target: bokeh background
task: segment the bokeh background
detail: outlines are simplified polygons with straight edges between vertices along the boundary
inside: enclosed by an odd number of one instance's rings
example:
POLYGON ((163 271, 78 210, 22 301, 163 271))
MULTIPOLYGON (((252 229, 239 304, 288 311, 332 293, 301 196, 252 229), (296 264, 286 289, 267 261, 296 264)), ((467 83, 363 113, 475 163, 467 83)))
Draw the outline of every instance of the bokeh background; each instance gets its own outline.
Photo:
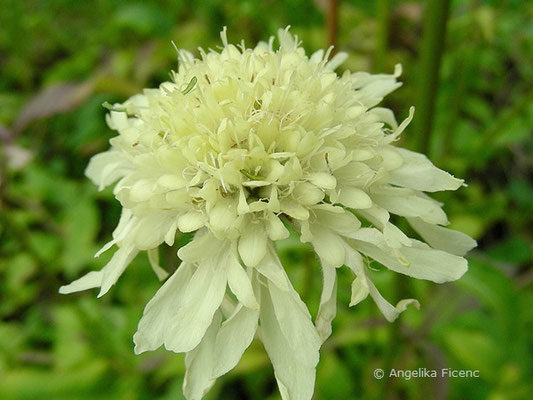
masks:
MULTIPOLYGON (((184 369, 182 356, 161 350, 135 357, 131 338, 145 305, 160 286, 144 255, 138 257, 110 293, 99 300, 92 291, 61 297, 59 286, 105 264, 111 253, 93 259, 93 254, 109 239, 121 211, 110 190, 100 192, 82 175, 91 155, 106 149, 113 133, 105 124, 103 102, 122 101, 146 87, 154 87, 168 78, 177 61, 171 39, 181 48, 217 47, 220 28, 227 24, 230 41, 237 42, 244 38, 249 46, 290 24, 309 52, 334 44, 351 55, 341 69, 392 73, 395 63, 402 63, 404 86, 385 100, 402 120, 412 104, 417 107, 414 123, 405 132, 401 145, 427 153, 436 165, 466 179, 468 187, 434 196, 445 203, 453 227, 478 239, 479 247, 469 254, 470 271, 457 283, 439 285, 397 277, 375 263, 374 279, 384 295, 394 303, 404 297, 418 297, 422 310, 409 309, 393 325, 386 322, 370 299, 349 309, 351 272, 341 270, 338 313, 332 336, 324 345, 317 373, 316 399, 479 399, 504 400, 533 398, 532 369, 533 294, 532 290, 533 176, 533 9, 531 1, 442 1, 214 0, 190 1, 49 0, 0 0, 0 399, 180 399, 184 369), (374 368, 423 369, 479 369, 480 378, 430 379, 374 379, 374 368)), ((207 399, 279 399, 272 369, 261 344, 254 342, 236 369, 215 384, 207 399)), ((321 282, 318 263, 308 246, 291 237, 278 248, 296 288, 316 315, 321 282)), ((165 269, 177 269, 176 247, 164 251, 165 269)), ((185 235, 178 240, 181 245, 190 238, 185 235)))

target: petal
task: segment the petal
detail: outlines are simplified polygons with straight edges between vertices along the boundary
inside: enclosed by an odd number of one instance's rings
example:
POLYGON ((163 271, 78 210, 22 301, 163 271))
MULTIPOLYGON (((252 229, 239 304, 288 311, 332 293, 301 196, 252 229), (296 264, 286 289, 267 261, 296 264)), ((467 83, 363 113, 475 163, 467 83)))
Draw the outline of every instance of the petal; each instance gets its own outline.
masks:
POLYGON ((305 305, 301 300, 297 292, 290 286, 288 291, 281 290, 273 283, 269 282, 268 288, 279 327, 289 346, 294 353, 296 359, 303 364, 309 366, 315 366, 318 362, 319 358, 318 351, 322 341, 311 320, 311 317, 305 305))
POLYGON ((398 126, 396 119, 391 109, 379 107, 375 107, 370 110, 369 109, 369 113, 377 117, 378 121, 384 122, 389 125, 392 129, 396 129, 398 126))
POLYGON ((477 246, 476 241, 469 236, 459 231, 457 231, 431 224, 425 222, 419 218, 407 218, 409 223, 418 234, 432 247, 436 249, 442 250, 455 255, 462 256, 472 249, 477 246))
POLYGON ((136 247, 141 250, 147 250, 158 246, 165 241, 165 237, 172 228, 174 224, 176 216, 176 211, 154 211, 146 215, 136 221, 135 225, 132 229, 130 234, 134 239, 136 247))
POLYGON ((384 299, 370 279, 367 279, 368 288, 371 296, 380 310, 388 321, 392 322, 397 319, 400 313, 406 310, 408 305, 412 304, 418 309, 421 307, 418 301, 414 299, 404 299, 398 302, 396 307, 392 306, 386 299, 384 299))
POLYGON ((230 254, 226 268, 228 283, 231 290, 236 296, 240 303, 249 308, 258 309, 259 305, 254 295, 250 279, 236 257, 230 254))
POLYGON ((93 288, 100 287, 102 280, 103 273, 100 269, 100 271, 92 271, 88 273, 82 277, 74 281, 67 285, 61 286, 59 290, 59 294, 68 294, 85 290, 93 288))
POLYGON ((269 238, 274 241, 281 240, 288 238, 290 234, 289 232, 279 217, 270 212, 265 223, 265 227, 269 238))
POLYGON ((223 246, 228 246, 227 242, 216 239, 208 230, 200 230, 195 235, 192 241, 178 250, 178 256, 181 260, 192 263, 202 260, 208 254, 214 254, 220 250, 223 246))
POLYGON ((348 58, 348 54, 345 52, 339 52, 332 57, 331 60, 326 63, 325 68, 333 71, 334 70, 339 66, 348 58))
MULTIPOLYGON (((307 365, 301 362, 301 359, 310 358, 318 359, 319 353, 320 339, 309 342, 301 340, 298 349, 292 348, 289 342, 283 333, 272 302, 272 296, 268 290, 262 290, 260 319, 261 327, 261 337, 274 368, 276 378, 281 394, 283 400, 309 400, 313 397, 316 369, 316 364, 307 365), (298 352, 304 352, 304 355, 299 354, 298 352)), ((298 336, 298 332, 294 332, 292 336, 298 336)))
POLYGON ((224 296, 227 282, 225 269, 220 265, 220 261, 213 258, 200 263, 197 270, 186 287, 183 299, 171 320, 170 320, 164 344, 167 349, 177 353, 189 351, 193 349, 199 344, 211 322, 214 314, 220 306, 224 296))
POLYGON ((315 322, 316 329, 322 340, 325 341, 331 334, 332 330, 331 323, 336 314, 337 290, 337 280, 335 267, 326 264, 322 264, 323 280, 323 285, 319 308, 315 322))
POLYGON ((267 246, 267 237, 265 228, 263 223, 259 223, 256 221, 252 221, 239 239, 238 249, 241 257, 246 266, 253 267, 257 266, 266 254, 267 246))
POLYGON ((199 344, 211 322, 216 310, 220 307, 226 288, 226 281, 225 270, 214 257, 200 263, 191 278, 189 271, 191 267, 186 264, 186 272, 178 274, 182 267, 166 282, 149 303, 139 324, 138 332, 134 335, 135 353, 156 349, 163 343, 168 350, 176 352, 187 352, 193 349, 199 344))
POLYGON ((134 259, 138 252, 138 250, 132 245, 121 247, 116 251, 111 259, 102 270, 103 275, 102 278, 101 289, 98 295, 100 297, 106 294, 109 290, 117 281, 131 261, 134 259))
POLYGON ((438 283, 457 280, 467 271, 467 261, 463 258, 438 250, 431 249, 430 247, 420 242, 413 240, 413 247, 406 247, 399 249, 394 249, 388 248, 379 231, 374 230, 377 236, 381 238, 382 242, 374 241, 367 236, 366 241, 360 240, 351 241, 356 249, 371 257, 393 271, 420 279, 429 280, 438 283))
POLYGON ((428 158, 424 155, 404 149, 395 147, 395 150, 402 156, 404 163, 398 168, 389 173, 391 184, 422 191, 433 192, 447 190, 456 190, 462 185, 464 181, 456 178, 444 171, 434 166, 428 158))
POLYGON ((307 179, 313 184, 318 187, 325 189, 334 189, 337 183, 335 177, 329 173, 325 172, 315 172, 317 173, 312 173, 307 176, 307 179))
POLYGON ((155 186, 155 182, 150 179, 140 179, 135 182, 130 188, 129 197, 131 201, 136 202, 143 202, 149 200, 153 195, 155 186))
POLYGON ((354 233, 361 227, 361 223, 352 213, 343 210, 342 213, 336 213, 319 210, 314 210, 316 216, 318 221, 321 225, 326 226, 330 229, 343 236, 348 237, 353 237, 354 233))
POLYGON ((411 240, 401 230, 391 223, 389 221, 390 215, 388 211, 377 205, 372 205, 374 206, 366 210, 358 210, 358 214, 359 214, 370 222, 375 226, 382 230, 386 243, 389 247, 398 248, 405 246, 411 246, 412 244, 411 240))
POLYGON ((115 150, 109 150, 109 151, 98 154, 92 157, 85 171, 85 175, 98 186, 100 190, 113 183, 120 178, 126 175, 132 168, 128 162, 121 157, 121 153, 115 150))
POLYGON ((224 232, 232 225, 237 217, 237 210, 234 202, 228 199, 228 200, 219 202, 210 210, 209 215, 209 219, 210 225, 212 230, 224 232))
POLYGON ((302 205, 311 205, 316 204, 323 200, 325 195, 323 191, 314 185, 308 182, 303 182, 297 185, 296 185, 292 193, 292 195, 296 201, 302 205))
POLYGON ((372 200, 367 193, 360 189, 352 187, 347 186, 343 186, 338 197, 337 202, 342 204, 353 209, 366 209, 372 207, 372 200))
POLYGON ((340 266, 344 263, 345 257, 343 242, 341 238, 330 230, 321 226, 315 227, 312 226, 312 230, 313 237, 311 242, 316 252, 323 263, 336 267, 340 266))
POLYGON ((358 89, 361 94, 361 103, 367 107, 371 107, 381 102, 383 97, 400 87, 401 83, 396 81, 396 79, 401 73, 401 68, 397 64, 394 75, 382 74, 371 74, 364 72, 352 73, 351 78, 354 89, 358 89))
POLYGON ((216 351, 211 355, 214 359, 213 379, 221 376, 228 372, 236 366, 241 358, 244 352, 250 345, 257 331, 259 314, 259 308, 255 309, 239 306, 235 313, 223 323, 216 337, 216 351))
POLYGON ((187 400, 201 400, 207 393, 213 385, 216 379, 212 375, 214 364, 213 354, 216 354, 218 348, 216 345, 216 337, 220 327, 221 319, 220 312, 217 312, 214 317, 201 342, 195 349, 187 353, 185 357, 185 363, 186 371, 183 384, 183 392, 187 400))
POLYGON ((169 326, 171 325, 177 310, 183 300, 185 289, 190 281, 194 271, 194 267, 190 264, 186 263, 182 263, 177 270, 162 286, 146 306, 138 326, 138 329, 133 338, 135 345, 135 353, 138 354, 146 351, 155 350, 163 344, 168 333, 169 326))
POLYGON ((352 282, 351 289, 352 293, 351 294, 351 299, 349 305, 351 307, 356 305, 366 298, 369 293, 369 287, 367 281, 364 277, 357 276, 352 282))
POLYGON ((295 219, 300 220, 305 220, 309 218, 309 213, 308 209, 304 207, 294 200, 288 198, 284 198, 280 203, 280 210, 284 213, 295 219))
POLYGON ((168 272, 162 268, 159 264, 159 250, 158 248, 154 248, 147 251, 149 261, 152 268, 159 280, 163 280, 167 278, 168 276, 168 272))
POLYGON ((406 217, 420 217, 426 222, 434 224, 439 224, 443 225, 448 223, 446 215, 437 202, 426 197, 421 194, 409 189, 396 188, 390 187, 381 187, 372 191, 372 199, 380 206, 386 209, 390 212, 394 214, 406 217))
POLYGON ((282 266, 277 262, 274 254, 275 250, 269 249, 267 252, 267 256, 258 264, 256 268, 258 272, 269 280, 282 290, 289 290, 289 283, 286 275, 284 271, 282 266))
POLYGON ((184 214, 180 215, 177 219, 178 229, 182 232, 186 233, 187 232, 191 232, 195 231, 204 226, 206 219, 204 215, 198 212, 194 211, 189 211, 184 214))

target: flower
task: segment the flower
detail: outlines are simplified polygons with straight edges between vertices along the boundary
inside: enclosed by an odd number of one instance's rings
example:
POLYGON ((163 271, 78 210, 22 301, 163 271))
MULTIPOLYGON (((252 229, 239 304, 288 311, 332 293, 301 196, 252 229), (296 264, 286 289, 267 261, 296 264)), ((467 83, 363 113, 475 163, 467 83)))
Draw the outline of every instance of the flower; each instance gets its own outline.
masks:
POLYGON ((92 157, 85 174, 102 189, 116 182, 114 193, 124 209, 112 239, 97 255, 116 245, 112 260, 100 271, 94 271, 60 289, 61 294, 97 287, 104 296, 139 251, 147 251, 153 268, 160 280, 166 278, 166 272, 158 265, 157 250, 161 244, 173 245, 176 232, 195 232, 194 239, 177 252, 182 263, 147 305, 134 337, 136 354, 163 346, 170 351, 186 353, 185 395, 189 399, 200 399, 219 377, 233 368, 258 332, 270 358, 283 399, 311 399, 321 344, 331 333, 331 324, 336 312, 337 268, 346 265, 354 272, 351 306, 370 295, 389 322, 395 319, 410 304, 419 305, 415 299, 402 300, 394 307, 381 296, 368 273, 368 260, 372 258, 395 272, 439 283, 459 279, 468 268, 463 256, 476 242, 463 233, 443 228, 449 222, 439 203, 423 193, 458 189, 464 182, 435 167, 425 156, 393 145, 413 117, 412 107, 407 119, 398 125, 391 110, 375 106, 389 93, 398 88, 399 65, 393 75, 372 75, 364 72, 337 74, 333 71, 347 56, 340 52, 328 61, 331 49, 306 56, 297 39, 287 29, 278 31, 279 49, 274 50, 274 38, 253 48, 228 44, 225 28, 221 34, 223 46, 220 52, 200 50, 200 59, 180 49, 178 71, 157 89, 148 89, 120 105, 109 106, 108 125, 119 133, 111 141, 111 150, 92 157), (288 277, 276 253, 274 242, 289 237, 289 228, 298 233, 302 242, 310 242, 322 263, 323 287, 318 314, 314 322, 288 277), (426 243, 409 237, 390 221, 390 213, 404 218, 426 243))

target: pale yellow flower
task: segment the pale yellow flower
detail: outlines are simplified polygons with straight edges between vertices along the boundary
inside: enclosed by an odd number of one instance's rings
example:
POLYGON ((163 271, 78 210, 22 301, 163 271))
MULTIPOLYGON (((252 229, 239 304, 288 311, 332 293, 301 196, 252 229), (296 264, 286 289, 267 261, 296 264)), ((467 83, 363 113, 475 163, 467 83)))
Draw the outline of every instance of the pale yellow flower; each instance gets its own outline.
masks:
POLYGON ((99 286, 101 296, 107 292, 139 251, 148 251, 152 267, 162 280, 167 274, 158 266, 157 249, 162 243, 173 245, 176 232, 196 232, 193 240, 177 252, 182 264, 147 305, 134 340, 137 353, 165 346, 168 350, 187 353, 184 392, 188 399, 201 399, 217 378, 234 367, 258 331, 271 360, 283 399, 311 399, 320 345, 331 334, 331 322, 336 312, 336 268, 346 265, 354 272, 351 306, 370 295, 388 320, 393 321, 415 299, 402 300, 394 307, 379 294, 368 273, 367 259, 374 259, 395 272, 440 283, 458 279, 468 269, 463 255, 476 244, 467 235, 442 227, 449 222, 439 203, 422 193, 458 189, 464 182, 437 168, 423 155, 393 146, 413 116, 413 109, 399 127, 391 110, 375 106, 389 93, 398 88, 399 65, 393 75, 372 75, 364 72, 337 74, 333 71, 347 56, 340 52, 328 62, 329 52, 318 51, 309 57, 289 30, 278 31, 279 48, 274 50, 274 37, 252 49, 229 44, 223 29, 221 52, 200 50, 200 59, 183 50, 179 51, 179 70, 157 89, 148 89, 120 105, 114 105, 107 122, 119 134, 111 140, 111 149, 92 158, 86 175, 102 188, 116 182, 114 193, 124 209, 112 240, 101 251, 116 245, 118 249, 107 266, 61 288, 62 294, 99 286), (324 280, 319 312, 314 323, 281 264, 273 243, 289 237, 289 228, 299 233, 302 242, 310 242, 321 261, 324 280), (405 218, 427 243, 409 238, 390 221, 391 213, 405 218))

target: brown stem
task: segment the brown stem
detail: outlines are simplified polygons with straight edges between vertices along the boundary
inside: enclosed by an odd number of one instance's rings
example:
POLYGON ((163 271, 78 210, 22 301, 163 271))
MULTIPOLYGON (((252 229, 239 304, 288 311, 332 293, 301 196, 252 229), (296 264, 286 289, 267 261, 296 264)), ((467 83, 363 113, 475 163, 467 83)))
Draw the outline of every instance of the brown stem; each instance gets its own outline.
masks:
POLYGON ((327 17, 328 39, 328 46, 336 46, 332 52, 332 56, 334 53, 337 45, 338 23, 338 0, 329 0, 328 3, 327 17))

